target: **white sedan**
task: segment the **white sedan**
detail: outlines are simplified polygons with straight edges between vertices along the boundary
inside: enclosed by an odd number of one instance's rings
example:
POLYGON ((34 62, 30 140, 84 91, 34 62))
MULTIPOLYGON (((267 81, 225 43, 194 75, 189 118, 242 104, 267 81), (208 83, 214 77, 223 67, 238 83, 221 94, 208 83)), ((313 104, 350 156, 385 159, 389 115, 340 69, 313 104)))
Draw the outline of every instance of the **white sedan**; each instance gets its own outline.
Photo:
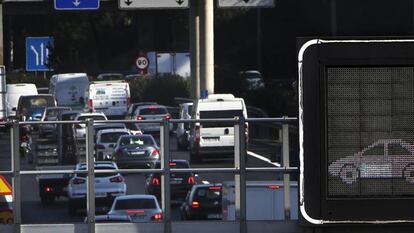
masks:
MULTIPOLYGON (((127 190, 125 180, 123 176, 119 173, 95 173, 95 202, 98 211, 100 209, 97 207, 102 207, 103 211, 107 211, 112 203, 115 197, 117 197, 125 195, 127 190)), ((79 209, 86 209, 86 192, 87 194, 86 182, 87 178, 86 174, 75 174, 70 180, 68 186, 68 211, 71 216, 75 215, 79 209)), ((100 162, 95 162, 94 167, 95 170, 113 170, 118 169, 117 165, 113 162, 108 162, 98 161, 100 162)), ((80 163, 76 165, 75 171, 79 171, 86 170, 86 163, 80 163)))

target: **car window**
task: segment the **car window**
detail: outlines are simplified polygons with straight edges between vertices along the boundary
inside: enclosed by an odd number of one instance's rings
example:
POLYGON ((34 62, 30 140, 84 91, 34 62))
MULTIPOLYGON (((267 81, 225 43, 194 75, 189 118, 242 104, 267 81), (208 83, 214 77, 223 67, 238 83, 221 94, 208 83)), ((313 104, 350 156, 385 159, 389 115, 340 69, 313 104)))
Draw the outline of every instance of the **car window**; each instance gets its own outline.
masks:
POLYGON ((51 107, 55 106, 54 100, 52 96, 32 96, 30 97, 21 97, 21 107, 29 109, 39 107, 51 107))
POLYGON ((166 114, 168 113, 166 109, 167 108, 159 107, 151 107, 147 108, 144 108, 139 110, 139 115, 155 115, 166 114))
POLYGON ((131 145, 146 146, 154 146, 154 141, 149 137, 123 137, 120 142, 120 145, 123 146, 131 145))
MULTIPOLYGON (((95 173, 95 177, 101 178, 104 177, 110 177, 116 175, 115 173, 95 173)), ((93 169, 98 170, 111 170, 116 169, 112 166, 98 166, 100 167, 96 167, 93 169)), ((88 175, 86 174, 77 174, 78 177, 85 177, 88 175)), ((86 166, 83 166, 78 169, 80 170, 86 170, 86 166)))
POLYGON ((198 188, 196 192, 196 199, 199 200, 216 200, 221 199, 221 190, 214 190, 210 189, 207 187, 201 187, 203 188, 198 188))
POLYGON ((118 140, 120 136, 124 135, 128 135, 128 133, 126 132, 116 132, 112 133, 113 132, 109 133, 101 134, 101 140, 99 140, 103 143, 116 143, 118 140))
POLYGON ((156 209, 157 207, 154 199, 125 199, 123 200, 117 200, 115 206, 115 210, 119 210, 136 209, 156 209))
POLYGON ((377 145, 369 149, 364 152, 364 156, 371 155, 385 155, 384 150, 384 144, 380 144, 378 145, 377 145))
POLYGON ((398 144, 394 143, 393 144, 389 144, 388 147, 388 155, 410 155, 411 153, 405 148, 400 145, 402 144, 398 144))
MULTIPOLYGON (((239 117, 243 116, 243 111, 241 110, 213 110, 211 111, 200 111, 200 119, 205 119, 224 118, 233 118, 237 116, 239 117)), ((201 124, 204 127, 233 127, 235 123, 229 122, 205 122, 201 124)))

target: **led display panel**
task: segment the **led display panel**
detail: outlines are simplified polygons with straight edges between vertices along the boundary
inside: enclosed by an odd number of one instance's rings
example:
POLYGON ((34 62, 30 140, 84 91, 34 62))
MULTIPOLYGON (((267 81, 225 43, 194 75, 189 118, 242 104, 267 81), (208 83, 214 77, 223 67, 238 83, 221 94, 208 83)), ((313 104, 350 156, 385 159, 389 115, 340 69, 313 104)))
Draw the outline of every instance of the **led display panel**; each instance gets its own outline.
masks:
POLYGON ((395 198, 414 197, 414 66, 326 66, 325 70, 326 142, 326 185, 327 199, 384 198, 395 198))

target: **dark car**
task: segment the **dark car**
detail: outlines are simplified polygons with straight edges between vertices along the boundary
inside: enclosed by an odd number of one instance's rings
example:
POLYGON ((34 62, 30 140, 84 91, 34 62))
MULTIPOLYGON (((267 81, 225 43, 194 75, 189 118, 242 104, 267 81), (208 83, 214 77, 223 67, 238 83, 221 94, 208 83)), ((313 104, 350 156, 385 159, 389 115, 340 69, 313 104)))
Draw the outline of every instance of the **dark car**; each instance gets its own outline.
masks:
MULTIPOLYGON (((186 173, 171 173, 170 181, 171 193, 171 199, 178 201, 184 201, 188 192, 193 186, 196 183, 195 178, 193 173, 190 172, 186 173)), ((152 173, 147 178, 145 187, 148 194, 155 195, 159 200, 161 193, 161 177, 159 173, 152 173)), ((188 161, 184 160, 171 160, 169 164, 171 168, 190 168, 188 161)), ((160 169, 160 162, 156 162, 155 168, 160 169)))
POLYGON ((157 144, 152 135, 147 135, 127 135, 121 136, 118 140, 112 155, 112 160, 118 164, 118 166, 123 168, 128 167, 138 167, 153 168, 160 157, 159 152, 159 148, 157 144))
POLYGON ((20 96, 17 107, 16 111, 16 115, 21 119, 19 120, 28 121, 40 121, 43 115, 44 111, 46 107, 56 107, 56 102, 53 96, 51 95, 44 94, 40 95, 20 96))
POLYGON ((198 184, 193 186, 191 190, 188 194, 185 201, 180 208, 181 214, 181 218, 184 220, 189 219, 193 220, 194 219, 222 219, 222 184, 198 184))

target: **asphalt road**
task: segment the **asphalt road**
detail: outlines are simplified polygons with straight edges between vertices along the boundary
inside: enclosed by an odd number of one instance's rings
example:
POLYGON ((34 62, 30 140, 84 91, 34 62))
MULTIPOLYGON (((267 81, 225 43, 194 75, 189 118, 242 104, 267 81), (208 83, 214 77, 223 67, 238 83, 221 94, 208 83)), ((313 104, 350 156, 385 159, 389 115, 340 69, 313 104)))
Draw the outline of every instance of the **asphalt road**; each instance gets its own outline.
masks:
MULTIPOLYGON (((42 205, 38 193, 38 184, 35 176, 25 176, 22 176, 22 223, 27 224, 64 223, 83 222, 84 218, 82 215, 75 217, 70 217, 67 212, 67 199, 63 197, 59 199, 52 205, 42 205)), ((275 165, 268 162, 269 158, 274 157, 279 154, 279 149, 273 145, 267 145, 263 143, 258 144, 250 143, 249 148, 250 152, 247 161, 247 167, 266 167, 275 165)), ((4 171, 11 170, 11 144, 9 135, 4 133, 0 135, 0 171, 4 171)), ((145 194, 144 186, 145 182, 145 177, 141 174, 130 174, 125 177, 127 185, 127 194, 145 194)), ((197 182, 220 182, 234 180, 234 175, 230 174, 209 174, 203 173, 198 175, 197 182)), ((170 137, 170 143, 171 157, 174 159, 189 159, 189 152, 177 150, 175 135, 170 137)), ((233 162, 229 160, 216 160, 212 161, 205 161, 201 164, 198 164, 192 167, 233 167, 233 162)), ((277 178, 277 175, 271 174, 254 173, 246 175, 248 180, 269 180, 277 178)), ((172 220, 180 220, 179 205, 172 205, 172 220)), ((22 158, 21 163, 22 170, 30 170, 35 169, 34 165, 28 163, 26 159, 22 158)), ((8 181, 11 181, 10 176, 5 176, 8 181)))

